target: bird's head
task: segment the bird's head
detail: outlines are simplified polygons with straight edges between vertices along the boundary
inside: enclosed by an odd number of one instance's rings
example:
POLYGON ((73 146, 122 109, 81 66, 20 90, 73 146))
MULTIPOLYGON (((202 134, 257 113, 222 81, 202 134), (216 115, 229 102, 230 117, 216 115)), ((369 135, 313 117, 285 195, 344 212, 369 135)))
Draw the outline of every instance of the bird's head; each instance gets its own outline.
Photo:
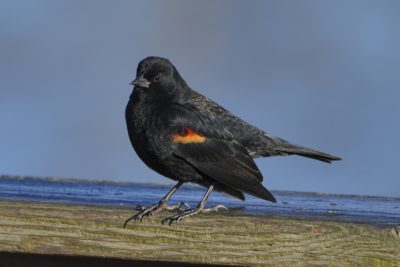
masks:
POLYGON ((151 92, 153 94, 161 94, 173 93, 177 90, 183 89, 187 86, 185 82, 178 72, 175 67, 168 59, 159 57, 147 57, 138 64, 136 77, 134 81, 131 82, 135 89, 140 90, 151 92))

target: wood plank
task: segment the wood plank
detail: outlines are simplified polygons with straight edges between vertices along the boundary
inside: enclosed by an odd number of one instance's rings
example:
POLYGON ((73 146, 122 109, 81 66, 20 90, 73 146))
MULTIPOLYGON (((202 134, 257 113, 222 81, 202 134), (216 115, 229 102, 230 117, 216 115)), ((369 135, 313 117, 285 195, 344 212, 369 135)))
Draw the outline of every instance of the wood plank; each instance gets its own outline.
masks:
POLYGON ((261 265, 290 266, 294 265, 365 266, 400 266, 400 240, 393 229, 360 224, 324 221, 300 220, 272 217, 248 216, 238 216, 227 213, 221 214, 204 214, 189 218, 177 225, 167 226, 160 223, 161 219, 171 213, 164 212, 152 218, 148 218, 141 223, 131 222, 126 229, 122 228, 123 222, 133 211, 123 208, 24 202, 2 200, 0 204, 0 251, 72 255, 85 255, 143 260, 151 260, 177 262, 206 263, 246 265, 261 265))

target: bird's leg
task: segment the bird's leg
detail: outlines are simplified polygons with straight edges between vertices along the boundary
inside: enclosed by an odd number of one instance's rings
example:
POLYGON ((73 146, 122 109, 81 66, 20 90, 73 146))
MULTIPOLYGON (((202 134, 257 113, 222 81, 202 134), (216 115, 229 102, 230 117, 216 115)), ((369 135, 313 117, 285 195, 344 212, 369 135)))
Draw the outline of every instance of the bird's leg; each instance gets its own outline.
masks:
MULTIPOLYGON (((166 218, 162 220, 162 223, 171 225, 172 222, 178 222, 182 220, 187 217, 192 216, 204 211, 210 211, 213 209, 204 209, 204 207, 207 201, 210 194, 214 187, 214 184, 211 184, 203 198, 197 207, 197 208, 190 209, 177 214, 166 218)), ((218 208, 215 210, 214 211, 218 211, 218 208)))
MULTIPOLYGON (((148 216, 152 216, 157 213, 167 208, 167 203, 168 201, 176 191, 183 183, 183 181, 179 181, 158 203, 154 205, 147 208, 141 209, 142 210, 129 218, 124 222, 123 228, 125 228, 128 222, 132 220, 138 221, 142 221, 143 217, 148 216)), ((186 204, 180 202, 178 208, 180 208, 186 204)))

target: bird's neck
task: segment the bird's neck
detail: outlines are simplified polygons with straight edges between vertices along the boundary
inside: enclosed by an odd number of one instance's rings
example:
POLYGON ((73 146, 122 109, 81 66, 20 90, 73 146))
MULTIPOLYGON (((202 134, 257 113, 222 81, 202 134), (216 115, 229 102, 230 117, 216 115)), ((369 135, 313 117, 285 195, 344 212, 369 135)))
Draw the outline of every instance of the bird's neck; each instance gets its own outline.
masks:
POLYGON ((168 89, 164 88, 163 89, 159 88, 145 89, 134 89, 130 96, 130 100, 135 103, 140 103, 144 105, 148 105, 162 107, 168 106, 172 104, 181 103, 186 99, 189 94, 191 90, 185 82, 183 86, 176 86, 168 89))

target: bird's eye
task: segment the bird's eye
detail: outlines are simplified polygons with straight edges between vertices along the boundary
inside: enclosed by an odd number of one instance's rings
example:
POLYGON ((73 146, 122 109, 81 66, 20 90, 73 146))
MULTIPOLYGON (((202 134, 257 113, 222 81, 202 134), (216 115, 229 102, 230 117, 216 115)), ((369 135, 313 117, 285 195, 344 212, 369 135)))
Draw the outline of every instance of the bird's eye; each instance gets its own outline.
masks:
POLYGON ((154 76, 154 80, 157 81, 161 80, 160 79, 160 77, 161 76, 158 75, 154 76))

